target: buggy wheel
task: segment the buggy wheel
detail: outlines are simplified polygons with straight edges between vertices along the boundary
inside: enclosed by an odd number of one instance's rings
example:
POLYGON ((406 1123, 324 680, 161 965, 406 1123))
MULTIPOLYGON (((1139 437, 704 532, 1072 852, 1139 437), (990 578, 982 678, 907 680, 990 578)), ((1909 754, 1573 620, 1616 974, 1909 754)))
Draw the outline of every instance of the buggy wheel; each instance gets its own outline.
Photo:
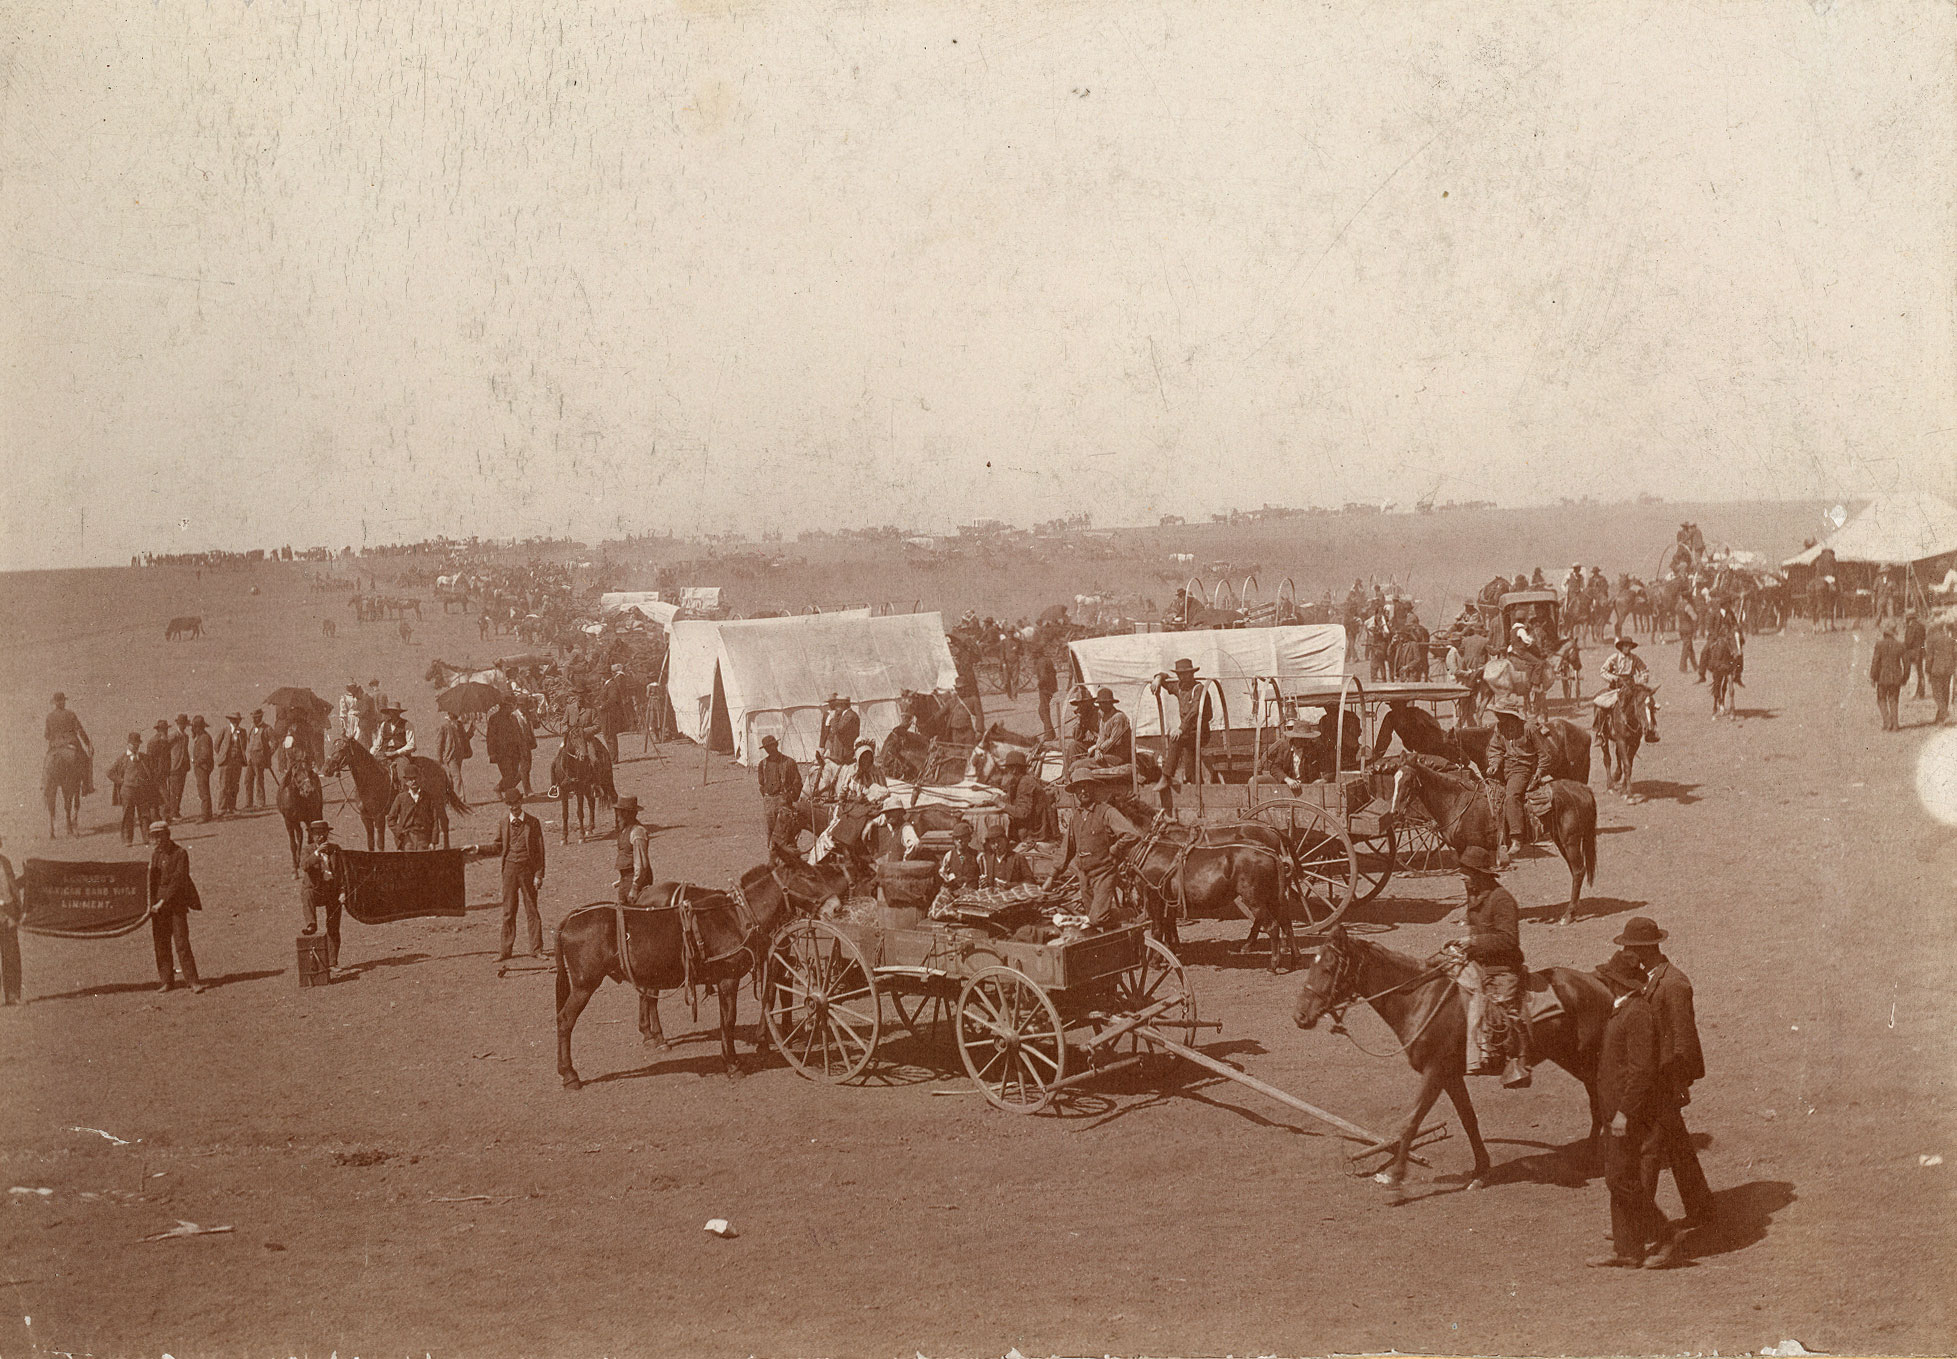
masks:
POLYGON ((1307 800, 1287 797, 1259 802, 1246 810, 1245 816, 1276 828, 1290 847, 1291 880, 1298 897, 1306 928, 1317 933, 1335 925, 1355 898, 1361 881, 1354 843, 1321 807, 1307 800))
POLYGON ((1067 1049, 1063 1022, 1051 998, 1025 975, 1012 968, 996 966, 983 970, 966 982, 959 999, 956 1030, 961 1059, 969 1075, 992 1104, 1011 1112, 1031 1114, 1047 1108, 1065 1074, 1067 1049))
MULTIPOLYGON (((1197 1004, 1183 965, 1172 950, 1152 937, 1146 937, 1144 955, 1130 970, 1116 975, 1109 1001, 1109 1018, 1115 1021, 1159 1005, 1167 1005, 1148 1023, 1179 1043, 1193 1045, 1197 1030, 1197 1004)), ((1132 1033, 1114 1041, 1110 1056, 1116 1060, 1138 1055, 1145 1057, 1144 1066, 1163 1059, 1145 1040, 1132 1033)))
POLYGON ((764 1016, 773 1044, 792 1068, 809 1079, 839 1084, 860 1077, 874 1055, 880 1034, 880 1002, 873 974, 856 943, 828 922, 801 918, 782 930, 769 950, 764 975, 764 1016))
POLYGON ((1357 869, 1357 902, 1370 902, 1380 894, 1390 879, 1396 866, 1397 830, 1390 829, 1382 834, 1354 841, 1357 869))
POLYGON ((1430 874, 1453 871, 1452 851, 1428 818, 1396 817, 1395 828, 1396 839, 1394 861, 1396 870, 1403 874, 1430 874))

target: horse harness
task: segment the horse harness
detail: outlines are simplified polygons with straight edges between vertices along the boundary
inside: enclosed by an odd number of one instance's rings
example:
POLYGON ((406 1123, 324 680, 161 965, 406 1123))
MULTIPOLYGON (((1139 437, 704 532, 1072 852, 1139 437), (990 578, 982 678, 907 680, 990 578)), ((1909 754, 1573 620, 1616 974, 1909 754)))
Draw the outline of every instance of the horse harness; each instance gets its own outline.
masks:
POLYGON ((753 969, 757 961, 752 944, 759 925, 745 895, 737 885, 719 894, 731 904, 727 907, 700 907, 691 898, 689 884, 675 883, 664 904, 656 906, 611 905, 616 925, 618 954, 626 982, 642 992, 646 986, 633 973, 629 944, 628 911, 649 914, 666 910, 678 910, 682 937, 681 958, 684 975, 683 985, 690 1011, 697 1020, 697 972, 745 954, 750 960, 744 971, 753 969), (740 943, 720 954, 708 954, 699 930, 699 916, 709 910, 730 910, 739 928, 740 943))

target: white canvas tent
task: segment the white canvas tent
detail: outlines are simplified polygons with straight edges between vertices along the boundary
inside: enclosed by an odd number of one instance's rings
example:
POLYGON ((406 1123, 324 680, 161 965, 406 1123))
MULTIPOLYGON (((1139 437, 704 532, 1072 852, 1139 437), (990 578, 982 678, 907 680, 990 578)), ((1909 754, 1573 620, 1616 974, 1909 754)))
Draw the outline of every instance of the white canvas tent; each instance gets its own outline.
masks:
POLYGON ((834 613, 735 621, 680 620, 672 625, 667 688, 680 734, 750 764, 759 758, 761 736, 776 735, 784 753, 803 761, 814 759, 824 704, 832 692, 850 696, 861 718, 861 734, 879 742, 897 724, 900 693, 953 687, 957 676, 939 613, 874 617, 863 607, 834 613))
POLYGON ((1831 550, 1838 562, 1884 565, 1904 565, 1957 553, 1957 508, 1928 492, 1877 496, 1830 537, 1784 562, 1784 566, 1810 565, 1824 550, 1831 550))
POLYGON ((662 601, 657 591, 617 591, 603 593, 600 598, 600 615, 607 618, 625 611, 635 611, 641 616, 670 629, 680 606, 662 601))
POLYGON ((1162 735, 1161 720, 1176 721, 1174 702, 1165 698, 1161 716, 1147 685, 1157 674, 1172 672, 1177 658, 1189 658, 1197 668, 1200 678, 1219 680, 1224 711, 1217 714, 1218 724, 1242 729, 1250 724, 1252 680, 1276 678, 1287 695, 1307 686, 1309 681, 1342 676, 1346 658, 1346 636, 1341 624, 1257 628, 1127 634, 1085 639, 1069 644, 1079 681, 1093 687, 1108 686, 1139 737, 1162 735))

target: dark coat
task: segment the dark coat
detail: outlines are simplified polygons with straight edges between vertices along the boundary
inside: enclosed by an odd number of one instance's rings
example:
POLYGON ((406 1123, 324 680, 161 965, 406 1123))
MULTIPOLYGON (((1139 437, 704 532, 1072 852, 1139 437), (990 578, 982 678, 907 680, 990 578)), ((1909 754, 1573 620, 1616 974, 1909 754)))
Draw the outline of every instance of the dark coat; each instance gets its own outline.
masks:
POLYGON ((388 811, 387 823, 403 843, 417 834, 424 840, 432 844, 436 830, 438 801, 430 792, 424 790, 418 802, 405 787, 395 798, 388 811))
POLYGON ((1705 1075, 1704 1061, 1696 1023, 1692 985, 1688 977, 1668 959, 1663 959, 1651 970, 1644 994, 1651 1004, 1657 1020, 1659 1035, 1659 1065, 1661 1074, 1672 1087, 1681 1092, 1705 1075))
POLYGON ((1957 673, 1957 639, 1946 629, 1932 634, 1925 640, 1925 671, 1931 676, 1944 677, 1957 673))
POLYGON ((764 756, 757 767, 757 781, 760 793, 764 796, 778 797, 788 802, 800 801, 802 793, 803 781, 798 761, 778 751, 764 756))
POLYGON ((506 867, 527 867, 540 876, 544 873, 546 865, 545 839, 540 822, 535 816, 525 813, 517 824, 506 816, 498 822, 496 834, 491 841, 476 848, 486 857, 493 855, 506 867))
POLYGON ((192 768, 208 770, 215 767, 215 751, 212 739, 207 731, 199 731, 193 734, 190 743, 190 759, 192 768))
POLYGON ((158 843, 153 850, 147 876, 147 894, 149 902, 160 906, 163 911, 201 910, 201 899, 191 875, 188 851, 172 840, 158 843))
POLYGON ((1878 686, 1901 687, 1905 677, 1905 649, 1903 643, 1894 637, 1885 635, 1876 642, 1873 649, 1869 674, 1872 682, 1878 686))
POLYGON ((247 763, 246 752, 247 734, 243 728, 233 728, 227 725, 217 738, 215 756, 217 765, 225 767, 242 767, 247 763))
POLYGON ((488 718, 484 730, 486 753, 489 762, 498 764, 519 762, 527 747, 523 731, 513 715, 506 710, 492 713, 488 718))
POLYGON ((1466 924, 1469 932, 1465 948, 1466 957, 1485 966, 1521 969, 1524 964, 1519 932, 1519 908, 1515 898, 1503 887, 1496 885, 1487 890, 1468 896, 1466 910, 1466 924))
POLYGON ((168 753, 168 773, 187 773, 191 767, 190 744, 190 735, 188 731, 180 729, 174 731, 167 737, 166 746, 168 753))
POLYGON ((1600 1048, 1596 1080, 1599 1113, 1607 1120, 1621 1112, 1631 1119, 1648 1120, 1661 1111, 1660 1048, 1658 1022, 1652 1006, 1637 992, 1620 999, 1605 1025, 1600 1048))

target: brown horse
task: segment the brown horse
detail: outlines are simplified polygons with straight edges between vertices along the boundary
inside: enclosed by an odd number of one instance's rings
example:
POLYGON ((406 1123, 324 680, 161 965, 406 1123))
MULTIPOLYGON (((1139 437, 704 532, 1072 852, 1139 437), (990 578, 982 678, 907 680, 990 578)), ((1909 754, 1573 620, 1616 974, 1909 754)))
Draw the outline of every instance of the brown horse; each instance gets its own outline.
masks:
POLYGON ((1606 775, 1606 786, 1633 802, 1638 800, 1632 789, 1632 772, 1641 743, 1658 741, 1656 689, 1633 683, 1616 692, 1616 701, 1594 707, 1592 732, 1606 775))
POLYGON ((308 824, 323 818, 324 793, 322 783, 312 768, 309 758, 301 757, 288 762, 284 775, 278 781, 276 802, 287 832, 294 876, 299 875, 305 828, 308 824))
MULTIPOLYGON (((1488 786, 1475 776, 1429 756, 1410 755, 1393 763, 1393 810, 1398 813, 1410 797, 1418 801, 1451 849, 1458 853, 1471 844, 1497 852, 1502 829, 1488 786)), ((1572 923, 1586 882, 1593 885, 1597 862, 1595 797, 1587 785, 1559 777, 1549 782, 1550 804, 1542 816, 1542 829, 1556 845, 1571 873, 1571 896, 1559 923, 1572 923)))
MULTIPOLYGON (((389 772, 378 759, 356 741, 337 737, 320 772, 330 778, 345 770, 353 776, 369 852, 386 849, 387 815, 396 793, 389 772)), ((424 794, 434 798, 438 833, 442 848, 448 848, 450 833, 449 810, 467 813, 470 806, 456 794, 439 762, 425 757, 409 757, 419 774, 424 794)))
MULTIPOLYGON (((1418 1095, 1395 1143, 1393 1157, 1375 1178, 1394 1187, 1403 1181, 1413 1142, 1429 1110, 1443 1091, 1450 1097, 1475 1157, 1470 1187, 1484 1188, 1491 1166, 1466 1083, 1467 1011, 1462 992, 1446 970, 1348 934, 1341 925, 1328 934, 1300 990, 1293 1017, 1299 1028, 1309 1029, 1329 1014, 1334 1032, 1343 1032, 1343 1016, 1350 1006, 1363 1000, 1392 1028, 1409 1063, 1421 1079, 1418 1095)), ((1532 1023, 1528 1041, 1531 1062, 1554 1061, 1584 1084, 1590 1107, 1588 1151, 1594 1166, 1603 1123, 1595 1080, 1603 1029, 1614 1003, 1607 987, 1589 973, 1557 967, 1530 974, 1529 990, 1552 989, 1564 1014, 1532 1023)))
POLYGON ((1228 919, 1242 916, 1252 922, 1245 949, 1262 931, 1272 938, 1270 969, 1276 975, 1284 953, 1296 962, 1297 946, 1287 908, 1295 890, 1287 879, 1287 850, 1275 828, 1256 823, 1188 828, 1171 823, 1158 826, 1128 851, 1123 864, 1139 885, 1157 936, 1174 948, 1177 918, 1228 919))
POLYGON ((551 776, 553 794, 559 801, 563 843, 568 844, 574 809, 581 839, 597 828, 599 803, 612 804, 617 798, 609 753, 602 742, 588 738, 577 739, 566 735, 552 761, 551 776))
POLYGON ((611 903, 593 903, 565 916, 556 933, 556 1005, 559 1073, 567 1090, 583 1088, 571 1058, 571 1034, 586 1004, 607 979, 633 985, 639 995, 639 1025, 643 1041, 661 1051, 671 1050, 657 1020, 658 991, 694 984, 713 987, 718 997, 722 1055, 728 1076, 741 1075, 733 1038, 739 982, 766 954, 776 931, 796 913, 811 914, 840 899, 847 886, 840 870, 824 865, 779 864, 754 868, 742 876, 739 892, 727 893, 675 883, 656 884, 644 894, 659 905, 620 908, 611 903))
POLYGON ((1700 660, 1708 677, 1712 701, 1712 714, 1715 719, 1724 711, 1729 718, 1735 715, 1735 693, 1740 661, 1740 655, 1728 632, 1721 631, 1706 643, 1700 660))
POLYGON ((55 838, 57 797, 62 800, 68 834, 72 837, 79 837, 78 820, 80 799, 88 769, 89 757, 76 745, 62 745, 47 752, 44 765, 43 790, 49 818, 49 839, 55 838))

